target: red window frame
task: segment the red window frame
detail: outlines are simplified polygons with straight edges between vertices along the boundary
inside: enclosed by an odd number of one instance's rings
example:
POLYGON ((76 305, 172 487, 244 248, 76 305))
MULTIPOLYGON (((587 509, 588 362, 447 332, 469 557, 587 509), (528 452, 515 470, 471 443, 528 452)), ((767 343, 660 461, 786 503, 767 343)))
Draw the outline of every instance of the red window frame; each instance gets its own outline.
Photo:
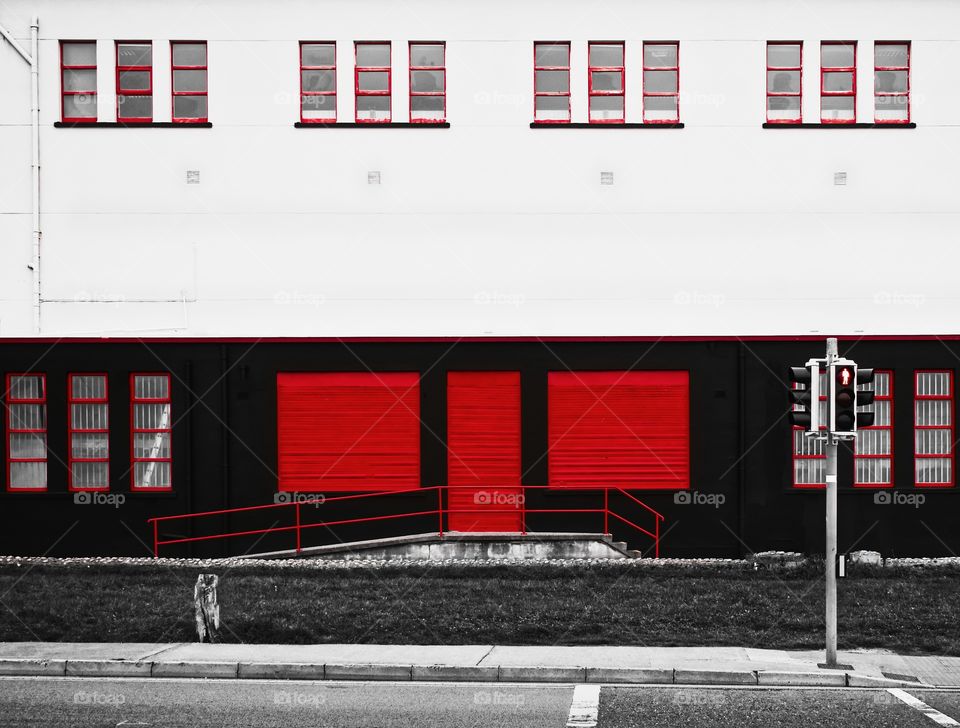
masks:
POLYGON ((48 460, 47 433, 48 428, 47 407, 47 391, 45 374, 33 372, 23 372, 21 373, 8 373, 6 377, 7 444, 6 459, 6 470, 7 476, 6 491, 11 492, 46 492, 48 488, 49 475, 47 471, 44 484, 24 487, 12 487, 12 466, 16 463, 24 463, 37 462, 47 464, 48 460), (40 458, 28 457, 13 457, 11 442, 14 434, 38 434, 43 436, 45 445, 44 456, 40 458), (43 407, 43 428, 32 428, 14 427, 12 405, 26 404, 39 405, 43 407), (37 398, 26 398, 13 396, 12 387, 12 380, 18 377, 38 377, 40 381, 41 396, 37 398))
POLYGON ((171 80, 171 118, 173 122, 185 124, 209 122, 209 74, 208 70, 209 60, 209 48, 206 40, 178 40, 170 42, 171 80), (206 99, 207 113, 201 117, 178 117, 176 113, 176 100, 177 96, 201 96, 206 99), (177 91, 175 81, 176 71, 191 71, 189 70, 204 71, 205 75, 205 91, 177 91), (174 62, 175 50, 176 45, 204 45, 204 63, 200 65, 179 65, 174 62))
POLYGON ((954 438, 955 422, 955 387, 953 371, 948 369, 926 369, 914 371, 914 487, 931 488, 946 488, 955 486, 955 442, 954 438), (917 482, 916 471, 916 464, 918 459, 946 459, 950 461, 950 471, 951 477, 949 482, 923 483, 917 482), (950 425, 921 425, 917 423, 917 402, 930 401, 949 401, 950 425), (918 453, 916 433, 922 430, 946 430, 948 434, 949 451, 945 453, 918 453), (947 374, 950 390, 948 395, 920 395, 919 390, 919 376, 926 373, 939 374, 947 374))
POLYGON ((67 389, 68 399, 67 417, 68 421, 68 490, 76 492, 109 491, 109 419, 106 427, 98 428, 77 428, 74 423, 73 410, 73 405, 92 404, 101 404, 106 406, 109 418, 109 399, 108 374, 101 372, 73 373, 68 375, 67 389), (92 458, 74 457, 73 440, 75 434, 103 434, 107 436, 107 456, 92 458), (106 463, 107 469, 106 485, 100 486, 75 486, 74 481, 74 463, 106 463), (74 395, 73 381, 75 377, 102 377, 104 385, 104 397, 78 397, 74 395))
POLYGON ((643 90, 643 122, 650 124, 671 124, 678 123, 680 118, 679 99, 680 76, 679 41, 644 41, 643 46, 642 72, 644 77, 643 90), (675 71, 677 75, 676 91, 671 92, 654 92, 648 91, 645 81, 647 71, 675 71), (674 118, 662 119, 647 119, 647 100, 651 97, 674 97, 676 101, 676 112, 674 118), (671 45, 676 46, 676 66, 646 66, 646 46, 668 46, 671 45))
POLYGON ((131 491, 144 492, 167 492, 173 489, 172 451, 173 447, 172 428, 172 399, 171 374, 162 372, 135 372, 130 374, 130 454, 131 466, 130 470, 131 486, 131 491), (168 433, 169 439, 168 456, 156 458, 136 457, 136 435, 145 433, 168 433), (148 462, 168 463, 170 468, 170 485, 158 486, 140 486, 136 485, 137 463, 148 462), (143 404, 170 404, 170 413, 166 427, 160 428, 147 428, 137 427, 135 415, 136 406, 143 404), (167 381, 166 397, 136 397, 136 378, 141 376, 152 377, 165 377, 167 381))
POLYGON ((410 100, 408 114, 410 123, 441 123, 446 121, 446 97, 447 81, 446 58, 446 43, 442 41, 409 41, 408 46, 409 80, 409 92, 410 100), (414 71, 438 71, 443 73, 443 90, 430 92, 414 91, 414 71), (414 118, 413 101, 414 97, 439 97, 443 99, 443 109, 438 117, 422 118, 414 118), (440 66, 415 66, 413 60, 413 46, 439 46, 442 50, 444 63, 440 66))
POLYGON ((65 113, 64 101, 66 96, 92 96, 96 101, 97 93, 96 84, 92 90, 66 90, 65 78, 66 72, 80 70, 94 70, 96 80, 97 64, 84 64, 66 65, 64 60, 63 49, 64 44, 84 44, 94 46, 94 57, 96 61, 96 41, 76 40, 61 40, 59 45, 60 53, 61 77, 61 118, 63 122, 85 122, 98 120, 96 116, 68 117, 65 113))
POLYGON ((550 124, 571 124, 570 87, 570 61, 571 45, 570 41, 535 41, 533 45, 534 60, 533 64, 534 76, 534 107, 533 111, 535 123, 550 124), (567 106, 566 119, 541 119, 537 117, 537 107, 536 103, 538 97, 567 97, 567 106), (538 71, 566 71, 568 75, 567 91, 537 91, 536 76, 538 71), (567 66, 538 66, 536 61, 537 49, 540 45, 547 46, 565 46, 567 51, 567 66))
POLYGON ((316 40, 312 41, 299 41, 299 79, 301 99, 300 104, 300 118, 302 123, 336 123, 338 113, 337 80, 336 70, 337 66, 337 46, 336 41, 325 41, 316 40), (303 113, 303 99, 310 96, 332 96, 334 102, 332 118, 316 117, 305 117, 303 113), (332 65, 304 65, 303 58, 303 47, 314 45, 332 45, 334 56, 332 65), (331 71, 334 79, 333 89, 321 91, 305 90, 303 86, 303 71, 331 71))
POLYGON ((605 124, 625 123, 625 91, 626 87, 625 70, 625 41, 589 41, 588 46, 588 119, 590 123, 605 124), (621 101, 621 115, 617 118, 602 118, 594 119, 592 115, 591 102, 594 97, 619 97, 621 101), (616 66, 593 66, 591 59, 593 46, 619 46, 621 54, 621 64, 616 66), (595 89, 593 83, 593 76, 594 72, 607 72, 620 73, 621 83, 619 90, 595 89))
POLYGON ((151 122, 153 118, 153 52, 152 41, 142 40, 124 40, 115 42, 115 59, 116 113, 117 121, 126 122, 151 122), (138 64, 134 65, 120 65, 120 47, 124 45, 146 45, 150 47, 151 61, 149 65, 138 64), (122 115, 122 103, 121 99, 126 96, 142 96, 151 98, 151 116, 131 117, 122 115), (121 90, 121 76, 122 72, 147 72, 149 77, 149 87, 145 89, 121 90))
POLYGON ((355 55, 355 119, 356 123, 387 124, 392 123, 392 43, 388 41, 355 41, 354 45, 355 55), (363 96, 386 96, 389 102, 386 119, 360 119, 359 100, 363 96), (358 62, 358 54, 359 48, 364 45, 387 45, 390 56, 390 63, 386 66, 360 66, 358 62), (387 76, 387 90, 360 90, 359 77, 361 72, 385 72, 387 76))
MULTIPOLYGON (((797 462, 803 460, 826 460, 826 454, 820 445, 821 453, 806 454, 798 452, 797 443, 797 432, 802 433, 805 428, 794 425, 791 429, 791 448, 792 458, 791 465, 792 469, 791 480, 794 488, 805 489, 825 488, 825 482, 797 482, 797 462)), ((826 389, 826 375, 821 371, 820 378, 820 392, 818 404, 820 413, 825 413, 828 396, 826 389)), ((821 417, 820 431, 825 431, 828 427, 824 422, 824 418, 821 417)), ((803 409, 802 405, 793 405, 794 412, 803 409)), ((810 442, 811 438, 804 438, 803 442, 810 442)), ((795 384, 794 389, 804 389, 795 384)))
MULTIPOLYGON (((871 431, 876 430, 889 432, 890 450, 889 454, 860 454, 859 449, 859 435, 854 445, 854 487, 871 488, 889 488, 894 486, 895 471, 894 466, 894 454, 895 450, 894 433, 894 375, 892 370, 876 369, 873 390, 866 390, 875 392, 874 402, 889 402, 889 423, 885 425, 875 425, 863 428, 858 427, 858 431, 871 431), (859 472, 857 466, 857 460, 888 459, 890 463, 890 482, 859 482, 859 472), (887 383, 886 394, 882 395, 876 393, 876 377, 883 375, 887 377, 887 383)), ((859 391, 864 391, 859 387, 859 391)))
POLYGON ((874 122, 880 124, 909 124, 911 119, 911 78, 910 69, 912 57, 912 46, 910 41, 875 41, 874 46, 874 122), (906 119, 879 119, 876 115, 876 102, 878 97, 906 97, 906 119), (906 71, 906 92, 877 92, 876 73, 886 71, 906 71), (902 45, 906 46, 907 56, 907 62, 905 66, 883 66, 877 65, 876 52, 878 48, 887 45, 887 46, 902 45))
POLYGON ((768 41, 766 49, 767 53, 766 62, 766 101, 765 110, 767 123, 782 124, 801 124, 803 109, 802 101, 803 87, 803 41, 768 41), (778 45, 787 46, 798 46, 800 51, 799 66, 771 66, 769 60, 769 47, 778 45), (799 106, 796 119, 770 119, 770 97, 775 98, 780 97, 797 98, 799 106), (777 71, 799 72, 799 90, 795 92, 779 92, 770 89, 770 74, 777 71))
POLYGON ((821 101, 821 124, 852 124, 856 122, 857 116, 857 41, 821 41, 820 91, 821 101), (823 109, 823 98, 851 97, 853 101, 852 119, 830 119, 824 118, 823 109), (824 66, 822 59, 823 47, 832 45, 849 46, 853 48, 853 66, 824 66), (848 72, 852 74, 852 87, 850 91, 824 91, 824 78, 826 73, 837 73, 839 72, 848 72))

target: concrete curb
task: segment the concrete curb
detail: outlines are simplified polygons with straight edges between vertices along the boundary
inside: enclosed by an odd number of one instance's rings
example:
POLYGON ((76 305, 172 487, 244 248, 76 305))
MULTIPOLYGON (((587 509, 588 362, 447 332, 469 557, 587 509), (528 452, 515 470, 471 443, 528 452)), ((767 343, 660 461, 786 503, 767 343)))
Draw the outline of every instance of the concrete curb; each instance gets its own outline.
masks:
POLYGON ((0 658, 0 676, 65 677, 118 677, 325 680, 330 681, 430 681, 536 683, 715 686, 719 685, 854 688, 933 688, 929 684, 840 671, 706 670, 655 668, 548 666, 509 666, 293 663, 185 661, 84 660, 0 658))

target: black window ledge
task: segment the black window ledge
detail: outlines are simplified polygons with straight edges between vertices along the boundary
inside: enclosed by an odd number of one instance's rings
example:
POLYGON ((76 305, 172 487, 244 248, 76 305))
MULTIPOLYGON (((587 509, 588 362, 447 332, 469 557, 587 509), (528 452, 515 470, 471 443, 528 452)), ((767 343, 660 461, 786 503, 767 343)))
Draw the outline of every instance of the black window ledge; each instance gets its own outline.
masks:
POLYGON ((768 123, 761 125, 765 129, 912 129, 916 128, 916 123, 853 123, 768 123))
POLYGON ((450 128, 450 122, 392 122, 388 123, 366 122, 337 122, 333 123, 321 122, 295 122, 294 128, 361 128, 384 129, 402 128, 406 129, 419 128, 450 128))
POLYGON ((54 123, 54 128, 212 128, 212 122, 98 122, 65 122, 59 121, 54 123))
POLYGON ((684 123, 585 123, 580 122, 576 123, 556 123, 530 122, 530 129, 684 129, 684 123))

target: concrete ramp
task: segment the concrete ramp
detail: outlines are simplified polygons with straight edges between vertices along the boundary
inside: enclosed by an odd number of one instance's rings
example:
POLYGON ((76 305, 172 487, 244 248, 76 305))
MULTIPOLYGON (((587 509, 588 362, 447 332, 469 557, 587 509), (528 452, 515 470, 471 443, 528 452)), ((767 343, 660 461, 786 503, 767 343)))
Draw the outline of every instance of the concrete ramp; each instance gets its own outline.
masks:
POLYGON ((639 556, 639 552, 628 550, 625 542, 613 540, 610 534, 588 533, 493 533, 450 532, 442 534, 428 533, 304 548, 299 551, 289 550, 246 555, 241 558, 297 558, 355 560, 389 560, 394 559, 447 560, 451 559, 484 561, 542 559, 627 559, 639 556))

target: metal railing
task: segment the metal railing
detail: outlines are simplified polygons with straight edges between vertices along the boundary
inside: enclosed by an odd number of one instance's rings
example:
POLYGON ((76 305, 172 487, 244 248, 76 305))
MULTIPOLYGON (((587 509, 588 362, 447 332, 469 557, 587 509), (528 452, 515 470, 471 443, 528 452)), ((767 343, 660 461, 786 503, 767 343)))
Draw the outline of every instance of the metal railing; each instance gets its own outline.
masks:
POLYGON ((303 530, 416 517, 436 517, 438 528, 436 532, 441 537, 451 529, 445 527, 444 517, 452 513, 519 514, 520 534, 527 535, 527 516, 531 514, 603 514, 603 534, 610 534, 611 518, 652 539, 655 558, 659 558, 661 526, 664 516, 623 488, 589 489, 593 493, 602 492, 603 506, 595 508, 528 508, 526 495, 529 490, 549 489, 555 492, 583 491, 587 489, 552 488, 548 486, 467 485, 463 486, 433 486, 324 497, 320 500, 300 500, 297 496, 308 498, 312 494, 296 492, 291 502, 277 503, 157 517, 147 519, 152 528, 154 558, 158 557, 161 546, 279 533, 293 532, 295 538, 294 553, 300 553, 303 548, 303 530), (315 506, 344 501, 388 497, 413 493, 427 494, 432 491, 437 493, 437 508, 335 520, 303 523, 301 510, 303 506, 315 506), (273 509, 293 509, 294 523, 290 525, 235 531, 196 536, 180 536, 162 539, 159 524, 248 512, 265 512, 273 509), (486 506, 474 508, 445 507, 443 495, 452 490, 486 491, 521 495, 514 506, 501 508, 486 506), (654 518, 652 530, 639 525, 610 507, 610 492, 622 495, 654 518))

